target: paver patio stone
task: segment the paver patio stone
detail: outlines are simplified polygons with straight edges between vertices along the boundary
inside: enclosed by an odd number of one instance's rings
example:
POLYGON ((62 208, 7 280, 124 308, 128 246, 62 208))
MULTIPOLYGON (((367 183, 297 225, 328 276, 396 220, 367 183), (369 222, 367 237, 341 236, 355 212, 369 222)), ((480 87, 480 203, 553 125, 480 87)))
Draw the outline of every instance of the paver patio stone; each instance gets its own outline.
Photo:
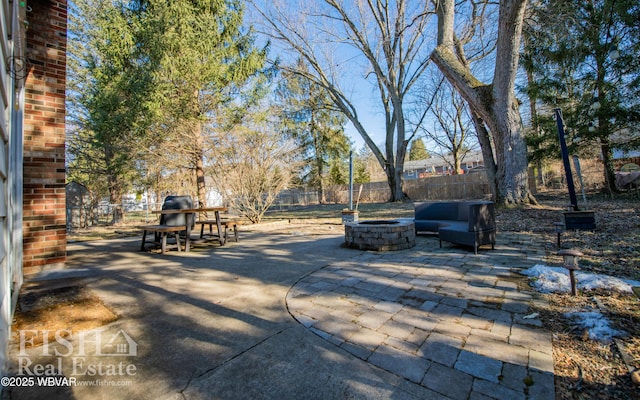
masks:
POLYGON ((375 351, 380 345, 383 342, 388 338, 388 335, 369 329, 365 327, 361 327, 361 328, 352 333, 347 339, 349 342, 353 343, 370 350, 375 351))
POLYGON ((420 383, 431 363, 426 359, 399 350, 388 346, 380 346, 368 359, 369 362, 384 369, 397 374, 406 378, 413 382, 420 383))
POLYGON ((471 392, 473 381, 472 376, 452 368, 441 365, 433 362, 421 383, 427 387, 452 399, 461 400, 468 399, 471 392))
POLYGON ((424 254, 409 257, 411 262, 419 260, 428 266, 393 262, 393 254, 379 254, 378 262, 373 256, 368 257, 369 278, 362 274, 362 264, 342 264, 343 274, 348 280, 358 275, 357 296, 369 298, 367 312, 352 321, 364 331, 354 332, 340 347, 358 354, 371 363, 415 381, 420 373, 413 369, 420 365, 424 366, 422 385, 448 398, 522 398, 526 389, 522 379, 536 370, 548 373, 553 367, 550 336, 539 329, 540 320, 522 320, 537 300, 535 293, 523 288, 515 281, 511 270, 515 252, 520 255, 518 249, 502 249, 504 256, 488 254, 473 258, 466 254, 448 261, 442 254, 431 256, 424 254), (413 357, 424 358, 428 363, 419 364, 413 357), (370 339, 375 337, 379 342, 378 348, 370 339), (383 271, 388 277, 380 278, 378 273, 383 271), (409 363, 401 367, 403 358, 409 363))
POLYGON ((358 317, 355 323, 375 331, 380 328, 383 324, 392 318, 394 314, 388 313, 383 311, 373 312, 375 311, 370 311, 358 317))
POLYGON ((425 330, 415 327, 410 334, 406 339, 407 342, 414 344, 418 346, 422 345, 430 334, 432 332, 429 330, 425 330))
POLYGON ((462 316, 463 311, 464 312, 463 308, 452 306, 447 304, 441 303, 429 312, 436 318, 441 319, 456 319, 462 316))
POLYGON ((554 369, 554 365, 553 358, 552 354, 539 352, 534 350, 530 350, 529 355, 529 368, 542 372, 553 373, 554 369))
POLYGON ((510 343, 517 345, 528 347, 547 354, 552 354, 551 335, 550 333, 539 329, 531 328, 518 324, 514 324, 511 329, 511 334, 510 343))
POLYGON ((383 301, 377 303, 374 307, 374 309, 384 311, 389 313, 394 314, 401 310, 403 307, 403 305, 395 302, 383 301))
POLYGON ((513 317, 512 313, 505 311, 484 307, 472 306, 474 307, 467 307, 466 311, 472 314, 491 321, 510 323, 513 317))
POLYGON ((555 396, 554 375, 551 373, 538 372, 534 370, 530 372, 533 384, 528 387, 528 391, 530 398, 533 398, 537 400, 554 400, 555 396))
POLYGON ((459 319, 460 323, 471 328, 484 331, 488 331, 494 325, 494 321, 487 320, 476 315, 470 314, 465 310, 459 319))
POLYGON ((498 383, 502 370, 503 363, 501 361, 488 357, 462 350, 460 353, 455 363, 454 367, 455 369, 466 373, 475 377, 483 379, 491 382, 498 383))
POLYGON ((525 380, 529 375, 528 367, 508 363, 504 363, 502 370, 502 376, 501 383, 504 385, 517 391, 521 391, 523 392, 526 387, 525 380))
POLYGON ((440 320, 435 327, 434 331, 450 336, 457 339, 468 340, 469 335, 472 329, 460 323, 456 320, 440 320))
POLYGON ((341 348, 358 357, 366 361, 373 353, 374 349, 364 347, 354 343, 347 340, 339 345, 341 348))
POLYGON ((399 339, 404 339, 408 337, 414 327, 411 325, 396 321, 392 319, 390 319, 377 329, 377 331, 393 337, 399 339))
POLYGON ((390 346, 401 351, 411 354, 417 354, 418 350, 419 350, 419 346, 414 343, 410 342, 406 340, 399 339, 395 337, 389 336, 382 345, 390 346))
POLYGON ((481 394, 493 399, 526 400, 525 392, 515 390, 504 385, 500 385, 486 380, 478 379, 474 381, 472 389, 474 394, 481 394))
POLYGON ((438 321, 429 316, 428 314, 423 312, 407 308, 403 308, 403 309, 394 315, 393 318, 394 320, 428 331, 430 331, 434 329, 438 322, 438 321))
POLYGON ((428 337, 420 348, 418 355, 438 363, 449 367, 453 367, 461 351, 463 341, 449 336, 433 332, 428 337))

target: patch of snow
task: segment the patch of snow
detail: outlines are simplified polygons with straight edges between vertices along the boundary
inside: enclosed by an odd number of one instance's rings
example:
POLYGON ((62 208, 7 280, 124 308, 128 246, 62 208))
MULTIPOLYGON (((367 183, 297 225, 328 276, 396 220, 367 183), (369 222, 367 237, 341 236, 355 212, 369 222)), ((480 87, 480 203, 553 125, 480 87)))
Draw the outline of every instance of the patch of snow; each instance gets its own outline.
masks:
MULTIPOLYGON (((568 293, 571 289, 569 274, 568 270, 562 267, 552 267, 540 264, 538 264, 530 268, 519 272, 523 275, 529 276, 531 279, 530 285, 537 290, 544 293, 568 293)), ((577 288, 585 290, 606 289, 627 293, 632 293, 632 287, 636 286, 640 287, 640 281, 627 280, 605 275, 576 271, 575 274, 577 288)))
MULTIPOLYGON (((538 264, 530 268, 519 272, 523 275, 530 277, 530 285, 540 292, 547 293, 569 293, 571 289, 569 271, 562 267, 554 267, 538 264)), ((574 326, 587 330, 590 339, 608 342, 614 337, 626 334, 612 328, 608 319, 598 311, 587 311, 583 310, 563 314, 574 322, 574 326)), ((640 281, 622 279, 605 275, 575 271, 577 288, 586 290, 605 289, 627 293, 632 293, 632 287, 640 287, 640 281)))
POLYGON ((614 336, 623 336, 624 332, 619 331, 612 328, 608 319, 604 315, 597 311, 578 311, 576 312, 565 313, 564 316, 572 320, 575 326, 588 330, 589 339, 606 342, 610 342, 614 336))

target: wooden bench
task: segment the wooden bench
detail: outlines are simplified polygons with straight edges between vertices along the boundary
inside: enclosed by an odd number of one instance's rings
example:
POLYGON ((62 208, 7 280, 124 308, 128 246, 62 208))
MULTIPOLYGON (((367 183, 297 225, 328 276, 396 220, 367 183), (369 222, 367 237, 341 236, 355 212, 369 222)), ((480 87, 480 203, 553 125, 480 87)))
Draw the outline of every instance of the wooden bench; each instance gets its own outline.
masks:
MULTIPOLYGON (((233 228, 234 240, 236 242, 238 242, 238 226, 244 222, 238 218, 224 218, 224 217, 220 219, 220 224, 221 228, 224 227, 224 232, 218 232, 218 236, 222 245, 229 239, 228 232, 229 228, 233 228)), ((200 238, 204 238, 205 233, 204 231, 205 225, 209 225, 209 235, 213 236, 213 226, 217 226, 217 220, 200 220, 195 223, 201 225, 200 234, 200 238)))
MULTIPOLYGON (((159 242, 158 241, 158 235, 160 238, 161 250, 161 254, 165 254, 167 246, 167 235, 172 232, 175 234, 175 237, 178 251, 181 251, 180 246, 180 232, 186 231, 186 226, 179 226, 157 225, 145 225, 137 227, 143 230, 142 242, 140 250, 143 251, 145 250, 146 236, 148 232, 153 232, 155 235, 155 243, 159 242)), ((186 241, 188 242, 190 238, 186 237, 186 241)), ((185 244, 188 246, 188 243, 185 244)))

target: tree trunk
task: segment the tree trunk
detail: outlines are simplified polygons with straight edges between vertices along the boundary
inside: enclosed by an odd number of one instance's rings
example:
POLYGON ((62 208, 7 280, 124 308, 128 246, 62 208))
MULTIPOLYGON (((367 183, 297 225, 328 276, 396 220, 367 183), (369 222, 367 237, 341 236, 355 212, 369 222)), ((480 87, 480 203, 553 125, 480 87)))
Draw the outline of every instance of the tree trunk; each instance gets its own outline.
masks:
POLYGON ((398 149, 396 152, 396 164, 394 169, 395 183, 393 198, 391 201, 407 201, 408 197, 403 190, 403 183, 404 165, 408 143, 404 138, 404 124, 400 124, 398 127, 398 131, 397 134, 399 138, 398 141, 398 149))
POLYGON ((117 224, 122 222, 123 218, 122 197, 122 193, 118 177, 114 175, 108 175, 109 199, 110 205, 113 205, 112 213, 112 217, 111 224, 117 224))
POLYGON ((617 190, 615 186, 615 169, 613 159, 613 152, 608 138, 601 138, 601 149, 603 160, 604 177, 607 190, 612 197, 617 190))
MULTIPOLYGON (((605 184, 607 189, 612 197, 617 190, 615 183, 615 169, 613 161, 613 154, 609 137, 609 135, 612 130, 608 118, 603 118, 599 115, 597 115, 598 125, 598 135, 600 139, 601 148, 603 160, 605 184)), ((604 108, 608 108, 608 104, 607 97, 603 95, 605 92, 605 71, 606 71, 602 57, 596 57, 597 70, 596 89, 597 96, 603 104, 604 108)))
MULTIPOLYGON (((540 137, 541 133, 538 119, 536 103, 537 99, 530 94, 529 96, 530 98, 529 105, 530 103, 531 125, 532 123, 533 134, 536 138, 540 137)), ((536 172, 537 184, 543 186, 545 185, 543 170, 542 160, 538 159, 536 163, 536 172)), ((535 85, 534 79, 533 72, 528 68, 526 68, 527 82, 529 86, 535 85)), ((528 45, 525 43, 525 47, 528 45)))
POLYGON ((205 180, 204 157, 204 146, 203 129, 201 124, 196 125, 196 141, 194 151, 194 166, 196 178, 197 198, 199 208, 206 208, 206 185, 205 180))
POLYGON ((118 168, 116 165, 115 156, 115 152, 112 145, 109 143, 104 143, 104 151, 105 173, 107 176, 107 181, 109 196, 109 202, 110 206, 113 205, 112 214, 112 219, 110 224, 117 224, 123 221, 122 197, 123 193, 123 185, 117 172, 118 168))
POLYGON ((526 1, 522 0, 500 1, 499 26, 496 54, 496 64, 492 85, 482 84, 471 71, 455 54, 454 37, 454 17, 455 5, 454 0, 444 0, 439 2, 437 7, 438 21, 438 44, 431 57, 442 73, 468 103, 472 111, 482 119, 491 132, 495 149, 496 163, 496 203, 515 204, 523 202, 536 202, 528 188, 527 151, 517 101, 514 94, 515 80, 518 62, 520 38, 526 1))
POLYGON ((387 177, 388 187, 389 185, 390 191, 390 196, 388 202, 392 202, 396 201, 396 196, 395 196, 397 183, 396 180, 395 168, 389 166, 388 170, 385 170, 387 177))
POLYGON ((325 196, 323 179, 324 181, 324 160, 322 156, 322 149, 320 148, 319 141, 314 133, 314 145, 315 157, 317 173, 317 191, 319 196, 319 200, 320 204, 325 204, 326 201, 325 196))
POLYGON ((485 171, 490 189, 491 193, 492 199, 495 202, 497 198, 497 192, 498 192, 496 179, 497 171, 496 173, 497 167, 495 161, 493 147, 491 141, 490 135, 486 128, 482 119, 472 112, 472 120, 476 129, 477 137, 480 145, 484 163, 485 171))
POLYGON ((195 170, 196 178, 197 192, 198 208, 205 208, 207 204, 206 203, 206 192, 205 175, 204 168, 203 155, 201 152, 197 157, 195 161, 195 170))
POLYGON ((509 105, 499 102, 494 103, 494 119, 495 127, 490 128, 496 141, 496 151, 498 158, 496 174, 498 188, 496 199, 497 203, 510 205, 525 202, 535 202, 528 188, 528 175, 527 150, 524 138, 522 124, 519 113, 517 101, 514 97, 509 105), (504 110, 499 106, 507 106, 509 110, 504 110))

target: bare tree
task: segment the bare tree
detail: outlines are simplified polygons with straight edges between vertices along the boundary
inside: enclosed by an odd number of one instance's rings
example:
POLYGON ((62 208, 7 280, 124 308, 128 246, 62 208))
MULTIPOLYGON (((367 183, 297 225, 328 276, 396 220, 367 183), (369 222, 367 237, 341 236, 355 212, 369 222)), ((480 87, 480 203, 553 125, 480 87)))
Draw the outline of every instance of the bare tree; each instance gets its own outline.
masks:
POLYGON ((449 84, 441 85, 437 83, 437 88, 434 92, 434 100, 430 112, 432 116, 433 127, 430 127, 426 124, 422 124, 421 128, 427 136, 437 147, 433 152, 437 154, 450 166, 454 174, 459 174, 461 161, 469 151, 473 149, 474 145, 470 140, 473 136, 471 129, 471 119, 469 116, 465 102, 449 84))
POLYGON ((283 51, 289 50, 306 61, 311 68, 307 71, 296 69, 294 65, 281 67, 304 76, 329 92, 336 108, 345 114, 371 150, 385 172, 391 192, 390 202, 406 199, 402 189, 404 162, 408 144, 416 131, 406 132, 404 103, 407 96, 429 64, 430 40, 426 34, 429 18, 433 13, 429 2, 387 1, 375 1, 345 2, 338 0, 323 0, 297 9, 297 2, 286 2, 280 5, 270 3, 267 10, 265 3, 255 5, 265 24, 264 34, 284 45, 283 51), (379 148, 363 125, 351 95, 353 88, 348 85, 363 84, 373 84, 379 98, 385 121, 385 140, 384 149, 379 148), (362 66, 359 76, 355 73, 362 66))
POLYGON ((245 216, 254 223, 259 223, 267 210, 274 202, 278 194, 287 187, 296 170, 295 153, 296 146, 292 141, 285 139, 277 132, 272 129, 275 124, 264 121, 254 122, 244 126, 237 125, 231 133, 220 133, 215 136, 215 151, 213 165, 216 173, 212 174, 218 188, 224 190, 223 196, 230 206, 245 216))
MULTIPOLYGON (((437 4, 438 26, 438 44, 431 58, 448 80, 468 103, 474 115, 474 121, 479 137, 489 131, 491 137, 480 138, 480 142, 483 147, 483 155, 491 156, 485 146, 492 145, 496 160, 495 193, 497 202, 507 204, 535 201, 528 187, 527 162, 527 152, 518 102, 514 93, 514 88, 519 58, 520 42, 526 0, 509 0, 500 2, 498 18, 498 32, 496 45, 494 74, 490 84, 483 83, 472 73, 454 29, 456 12, 456 4, 454 0, 439 0, 437 4)), ((488 160, 485 156, 485 166, 488 160)))

